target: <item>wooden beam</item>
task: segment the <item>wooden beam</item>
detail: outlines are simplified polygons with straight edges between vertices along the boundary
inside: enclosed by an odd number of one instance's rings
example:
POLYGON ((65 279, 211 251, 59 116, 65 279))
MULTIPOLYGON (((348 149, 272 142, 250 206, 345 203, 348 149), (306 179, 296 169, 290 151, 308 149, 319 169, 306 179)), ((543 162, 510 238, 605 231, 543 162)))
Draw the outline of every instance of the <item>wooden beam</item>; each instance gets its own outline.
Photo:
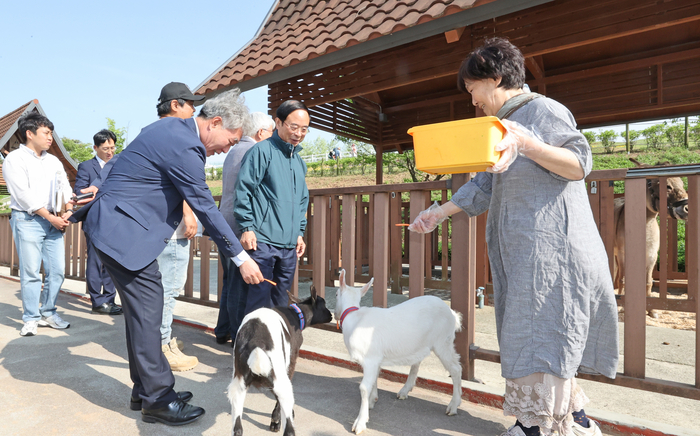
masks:
POLYGON ((528 69, 538 81, 545 77, 545 75, 543 63, 542 56, 531 56, 525 58, 525 64, 528 69))
POLYGON ((327 262, 325 238, 326 233, 328 206, 328 196, 324 195, 314 195, 313 200, 313 239, 312 243, 313 257, 313 280, 319 296, 325 297, 326 272, 328 268, 327 262))
POLYGON ((467 26, 451 30, 444 33, 446 40, 448 44, 454 43, 459 41, 466 28, 466 27, 467 26))
POLYGON ((372 245, 374 254, 373 263, 374 267, 373 306, 378 307, 387 307, 387 286, 389 275, 388 267, 389 257, 389 194, 384 192, 374 194, 374 216, 373 222, 374 236, 372 245))

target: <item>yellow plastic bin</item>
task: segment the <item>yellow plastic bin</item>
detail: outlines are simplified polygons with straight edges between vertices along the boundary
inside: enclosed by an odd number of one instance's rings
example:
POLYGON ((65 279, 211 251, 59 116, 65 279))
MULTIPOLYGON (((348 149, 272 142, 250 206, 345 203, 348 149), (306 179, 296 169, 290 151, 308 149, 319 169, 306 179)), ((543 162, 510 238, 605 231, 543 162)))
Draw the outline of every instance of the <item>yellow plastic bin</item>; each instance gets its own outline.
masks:
POLYGON ((412 127, 407 133, 413 136, 416 166, 421 171, 433 174, 449 174, 473 172, 481 172, 494 165, 500 157, 500 152, 495 152, 494 148, 502 139, 506 130, 498 118, 493 116, 486 116, 477 118, 412 127))

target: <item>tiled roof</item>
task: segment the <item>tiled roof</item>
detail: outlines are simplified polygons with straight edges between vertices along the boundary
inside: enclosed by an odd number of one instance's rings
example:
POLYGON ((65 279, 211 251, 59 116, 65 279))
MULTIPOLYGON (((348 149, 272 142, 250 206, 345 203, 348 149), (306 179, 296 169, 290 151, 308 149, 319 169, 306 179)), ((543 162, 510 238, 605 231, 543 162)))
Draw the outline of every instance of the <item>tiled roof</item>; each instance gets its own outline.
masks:
POLYGON ((242 82, 261 75, 351 46, 399 31, 468 9, 474 4, 476 0, 387 0, 383 1, 361 0, 280 0, 253 41, 218 71, 196 91, 199 95, 242 82))
POLYGON ((27 108, 32 102, 36 103, 39 101, 35 100, 27 103, 21 106, 15 110, 0 118, 0 139, 5 135, 24 112, 27 108))

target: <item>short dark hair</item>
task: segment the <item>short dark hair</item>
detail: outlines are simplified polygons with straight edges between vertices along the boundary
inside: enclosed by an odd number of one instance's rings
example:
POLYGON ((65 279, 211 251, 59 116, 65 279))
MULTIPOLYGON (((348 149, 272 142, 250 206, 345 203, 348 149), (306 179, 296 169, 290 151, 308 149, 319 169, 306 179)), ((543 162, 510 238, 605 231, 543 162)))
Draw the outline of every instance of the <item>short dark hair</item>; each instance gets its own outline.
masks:
POLYGON ((117 138, 115 133, 107 129, 102 129, 93 136, 93 142, 94 146, 99 146, 107 142, 111 138, 116 144, 117 138))
POLYGON ((525 81, 525 72, 524 57, 518 48, 507 40, 502 38, 492 38, 484 41, 482 46, 473 50, 463 62, 459 71, 457 84, 460 91, 467 92, 464 80, 501 79, 499 86, 508 89, 521 89, 525 81))
POLYGON ((183 99, 178 99, 180 98, 176 99, 173 99, 162 102, 157 104, 157 114, 160 118, 161 117, 165 116, 171 113, 172 108, 171 107, 171 102, 172 100, 176 100, 180 106, 184 106, 187 102, 183 99))
POLYGON ((20 117, 18 121, 18 132, 21 144, 26 144, 27 140, 26 132, 29 131, 36 135, 38 127, 45 127, 53 132, 54 126, 52 122, 45 116, 37 112, 33 111, 20 117))
POLYGON ((283 123, 285 121, 289 114, 297 110, 303 110, 309 113, 308 109, 304 103, 300 101, 296 100, 287 100, 280 105, 276 111, 276 117, 280 119, 283 123))

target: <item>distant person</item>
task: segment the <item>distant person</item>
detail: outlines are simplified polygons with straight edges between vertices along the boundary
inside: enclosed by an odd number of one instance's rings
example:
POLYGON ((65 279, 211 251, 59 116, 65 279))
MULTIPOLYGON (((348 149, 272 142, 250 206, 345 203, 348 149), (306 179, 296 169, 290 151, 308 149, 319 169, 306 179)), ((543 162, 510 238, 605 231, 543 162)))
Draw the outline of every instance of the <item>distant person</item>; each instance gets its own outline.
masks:
POLYGON ((247 292, 245 315, 258 308, 286 305, 288 300, 287 291, 291 289, 298 258, 302 256, 306 246, 302 236, 306 228, 306 217, 309 195, 305 179, 307 166, 299 155, 300 145, 308 131, 310 119, 308 110, 302 102, 291 100, 282 103, 276 112, 276 130, 270 138, 258 143, 247 152, 242 163, 235 189, 234 216, 241 232, 241 245, 259 265, 263 276, 276 284, 265 281, 258 284, 247 284, 237 270, 234 275, 235 285, 247 292))
POLYGON ((331 160, 334 160, 335 158, 335 150, 333 149, 331 149, 328 154, 328 158, 331 160))
POLYGON ((339 160, 341 157, 341 152, 340 148, 336 146, 333 151, 334 152, 334 156, 335 160, 339 160))
POLYGON ((24 324, 20 331, 21 336, 36 336, 38 326, 47 326, 58 329, 68 329, 70 324, 61 318, 56 310, 57 295, 64 280, 65 256, 63 233, 68 225, 73 206, 68 203, 65 214, 59 216, 61 203, 71 199, 71 190, 64 168, 59 159, 47 152, 52 144, 54 124, 47 118, 36 112, 31 112, 18 119, 18 132, 21 146, 7 155, 3 165, 3 175, 10 194, 11 226, 19 261, 20 284, 24 324), (45 277, 43 291, 41 273, 42 259, 44 263, 45 277))
MULTIPOLYGON (((159 269, 161 274, 164 291, 164 303, 161 330, 161 348, 170 366, 173 371, 187 371, 197 367, 198 359, 194 356, 187 356, 182 351, 184 344, 176 338, 172 338, 172 329, 173 315, 176 299, 184 287, 187 279, 187 273, 190 256, 190 240, 197 234, 198 222, 187 201, 182 202, 183 217, 169 240, 164 250, 157 258, 159 269)), ((159 118, 170 117, 185 119, 193 118, 195 102, 202 103, 206 96, 195 96, 184 83, 172 82, 163 87, 156 107, 159 118)))
POLYGON ((357 157, 357 147, 355 143, 352 143, 351 149, 352 155, 352 157, 357 157))
MULTIPOLYGON (((261 112, 253 112, 251 116, 251 131, 246 133, 238 144, 229 151, 224 162, 222 172, 222 193, 219 209, 237 237, 241 238, 241 233, 234 216, 235 187, 243 158, 247 151, 257 143, 269 138, 275 130, 275 121, 268 115, 261 112)), ((217 343, 222 344, 235 337, 245 312, 247 297, 247 287, 237 286, 233 279, 236 270, 235 265, 231 259, 221 254, 221 260, 223 271, 223 281, 218 320, 214 331, 217 343)))
POLYGON ((233 259, 245 283, 258 284, 263 278, 258 266, 245 251, 217 208, 205 180, 204 165, 207 156, 226 151, 238 142, 249 123, 249 114, 238 89, 233 89, 208 100, 196 118, 165 117, 144 128, 122 153, 102 185, 88 188, 94 192, 99 188, 96 197, 80 210, 73 219, 78 220, 85 216, 93 245, 114 281, 124 309, 130 374, 133 384, 130 407, 137 410, 140 406, 143 421, 179 425, 191 423, 203 415, 205 409, 187 404, 193 393, 174 391, 175 378, 161 347, 161 334, 164 294, 157 258, 169 242, 173 232, 183 218, 182 203, 186 200, 222 253, 233 259))
MULTIPOLYGON (((122 308, 115 304, 116 290, 111 278, 94 251, 94 247, 90 242, 88 233, 83 229, 86 239, 87 254, 86 269, 86 280, 87 288, 92 304, 92 313, 107 315, 119 315, 123 313, 122 308)), ((82 189, 88 188, 99 175, 105 164, 114 157, 116 148, 115 144, 117 139, 115 133, 107 129, 103 129, 93 136, 93 146, 95 157, 79 164, 73 193, 80 194, 82 189)))

